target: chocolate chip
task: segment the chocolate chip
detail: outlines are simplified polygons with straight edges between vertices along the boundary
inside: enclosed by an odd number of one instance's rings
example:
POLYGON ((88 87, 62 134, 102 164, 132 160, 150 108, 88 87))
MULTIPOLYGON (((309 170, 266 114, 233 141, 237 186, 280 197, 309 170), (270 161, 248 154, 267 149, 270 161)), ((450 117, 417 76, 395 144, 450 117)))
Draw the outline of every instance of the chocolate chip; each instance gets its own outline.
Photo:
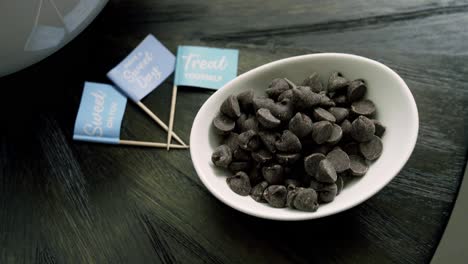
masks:
POLYGON ((281 136, 280 134, 276 132, 266 131, 261 131, 258 133, 261 141, 264 145, 270 152, 274 153, 276 152, 276 148, 275 143, 279 140, 281 136))
POLYGON ((296 135, 297 137, 302 138, 308 135, 312 130, 312 125, 313 123, 311 119, 306 114, 298 112, 290 121, 288 126, 290 131, 296 135))
POLYGON ((275 103, 273 99, 264 97, 255 97, 253 100, 254 112, 258 111, 258 109, 262 108, 266 108, 271 110, 274 107, 275 103))
POLYGON ((301 86, 306 86, 310 87, 313 92, 317 93, 324 90, 323 86, 320 80, 320 75, 315 72, 314 72, 302 82, 301 86))
POLYGON ((375 119, 372 119, 373 124, 374 122, 375 130, 375 135, 381 138, 384 133, 386 129, 386 127, 379 121, 375 119))
POLYGON ((318 171, 319 163, 326 158, 325 155, 324 155, 320 153, 314 153, 304 158, 304 168, 306 173, 311 176, 315 176, 316 175, 318 171))
POLYGON ((292 179, 286 179, 285 181, 285 185, 289 191, 290 190, 291 190, 296 188, 300 186, 300 182, 298 180, 292 179))
POLYGON ((293 203, 294 208, 295 208, 302 211, 315 212, 318 208, 319 207, 317 194, 314 189, 308 188, 300 188, 294 196, 293 203))
POLYGON ((284 173, 283 168, 280 164, 275 164, 270 166, 266 166, 262 168, 262 173, 265 180, 270 184, 279 184, 283 182, 284 178, 284 173))
POLYGON ((214 150, 214 151, 211 158, 213 163, 217 166, 227 168, 231 162, 232 160, 232 152, 230 147, 226 145, 222 145, 218 147, 214 150))
POLYGON ((235 119, 239 117, 241 113, 239 103, 237 97, 233 95, 230 95, 222 104, 220 109, 222 113, 223 113, 228 116, 235 119))
POLYGON ((327 121, 320 121, 312 124, 312 139, 318 144, 322 144, 326 142, 329 139, 333 129, 332 123, 331 123, 327 121))
POLYGON ((252 188, 250 195, 255 201, 265 203, 266 201, 263 196, 263 194, 265 190, 268 186, 268 182, 264 181, 263 181, 259 183, 252 188))
POLYGON ((250 167, 251 167, 251 163, 248 161, 233 161, 229 164, 228 169, 233 172, 245 171, 249 171, 250 167))
POLYGON ((333 123, 336 122, 336 117, 335 119, 334 115, 322 108, 318 107, 313 110, 313 116, 315 120, 320 121, 328 121, 333 123))
POLYGON ((243 149, 250 151, 254 151, 258 149, 260 145, 260 141, 258 136, 256 132, 253 130, 248 130, 248 131, 241 133, 238 138, 239 142, 239 146, 243 149))
POLYGON ((294 113, 294 108, 292 102, 288 99, 284 99, 280 102, 279 102, 272 106, 270 110, 272 114, 273 115, 280 120, 283 121, 287 122, 288 121, 293 117, 294 113))
POLYGON ((253 100, 255 96, 253 90, 248 90, 238 94, 237 97, 239 104, 241 110, 245 112, 250 112, 253 108, 253 100))
POLYGON ((241 148, 236 148, 238 149, 234 150, 232 156, 233 156, 233 160, 238 161, 250 161, 251 159, 251 157, 250 152, 245 150, 241 148))
POLYGON ((249 195, 250 191, 251 191, 251 187, 249 178, 247 174, 241 171, 239 171, 234 175, 227 178, 226 181, 231 190, 240 195, 245 196, 249 195))
POLYGON ((350 160, 348 155, 340 148, 335 148, 335 149, 328 153, 326 157, 333 165, 335 169, 335 171, 339 173, 344 171, 350 168, 350 160))
POLYGON ((336 121, 336 123, 340 123, 347 118, 349 114, 349 110, 345 108, 341 107, 330 107, 329 110, 330 113, 335 117, 336 121))
POLYGON ((351 175, 356 176, 363 176, 367 173, 368 169, 368 166, 364 158, 360 156, 356 155, 351 155, 349 156, 350 162, 350 169, 351 175))
POLYGON ((275 99, 282 93, 285 91, 290 89, 291 88, 286 80, 285 80, 281 78, 276 78, 270 83, 269 88, 266 89, 266 93, 270 98, 275 99))
POLYGON ((348 102, 346 96, 344 95, 338 95, 334 97, 333 96, 332 101, 338 106, 348 106, 348 102))
POLYGON ((351 82, 350 83, 347 89, 347 98, 349 102, 353 102, 359 100, 365 95, 367 88, 365 84, 362 80, 358 79, 351 82))
POLYGON ((290 189, 288 188, 286 203, 286 206, 290 208, 295 209, 294 206, 293 202, 300 188, 294 188, 290 189))
POLYGON ((280 125, 281 121, 275 117, 271 114, 270 110, 269 110, 265 108, 261 108, 256 112, 256 116, 259 122, 263 127, 268 128, 274 128, 280 125))
POLYGON ((271 185, 264 190, 263 196, 270 206, 277 208, 282 208, 286 206, 287 191, 286 187, 281 185, 271 185))
POLYGON ((318 105, 322 107, 328 108, 330 107, 334 107, 336 105, 335 102, 326 95, 321 95, 319 104, 318 105))
POLYGON ((363 99, 363 100, 353 102, 351 105, 351 111, 356 114, 359 115, 363 115, 369 117, 373 115, 376 111, 376 109, 375 105, 371 100, 367 99, 363 99))
POLYGON ((273 158, 273 156, 268 150, 262 149, 259 150, 251 153, 252 158, 257 162, 261 164, 271 161, 273 158))
POLYGON ((283 165, 292 165, 298 161, 300 159, 301 155, 300 153, 276 153, 276 158, 278 162, 279 163, 283 165))
POLYGON ((213 125, 217 134, 223 135, 227 134, 235 128, 235 122, 227 116, 221 113, 213 120, 213 125))
POLYGON ((338 175, 337 177, 337 181, 335 183, 337 186, 337 191, 336 195, 339 195, 343 189, 344 187, 344 181, 342 176, 338 175))
POLYGON ((295 106, 298 110, 306 110, 318 105, 320 102, 322 96, 316 93, 312 92, 313 91, 309 87, 303 86, 299 86, 299 87, 292 89, 293 93, 293 102, 295 106))
POLYGON ((322 182, 329 183, 333 183, 336 181, 337 175, 333 165, 329 160, 325 159, 324 159, 319 162, 318 170, 315 176, 317 181, 322 182))
POLYGON ((337 144, 342 138, 343 134, 342 130, 340 126, 336 124, 333 124, 333 127, 332 132, 329 138, 326 142, 330 144, 337 144))
POLYGON ((279 140, 275 142, 276 149, 283 152, 292 153, 296 153, 301 151, 302 147, 301 143, 299 139, 295 134, 288 130, 284 130, 279 140))
POLYGON ((372 160, 371 161, 375 160, 381 156, 383 150, 383 146, 382 142, 380 138, 376 136, 372 136, 370 141, 360 143, 359 147, 362 155, 368 160, 372 160))
POLYGON ((327 90, 329 91, 327 92, 334 92, 342 89, 348 86, 349 82, 346 78, 344 78, 342 74, 338 72, 333 72, 329 78, 328 86, 327 90))
POLYGON ((257 132, 259 129, 258 121, 256 117, 255 116, 251 116, 245 119, 246 115, 242 114, 237 121, 237 125, 241 133, 249 130, 253 130, 257 132))
POLYGON ((323 186, 319 192, 319 194, 318 196, 320 201, 324 203, 332 202, 336 196, 338 192, 337 184, 333 183, 332 184, 328 184, 323 186))
POLYGON ((346 119, 340 124, 343 133, 343 137, 341 137, 345 140, 349 140, 347 139, 351 138, 351 133, 352 125, 350 121, 346 119))
POLYGON ((292 89, 288 89, 290 90, 287 90, 280 94, 277 99, 280 102, 284 100, 284 99, 293 100, 293 93, 292 89))
POLYGON ((375 132, 375 126, 373 122, 371 120, 364 116, 360 116, 357 118, 352 122, 351 135, 356 141, 361 142, 365 142, 371 140, 375 132))
POLYGON ((325 185, 329 183, 322 183, 314 179, 311 179, 310 181, 310 185, 309 187, 314 189, 316 192, 320 192, 318 191, 325 185))

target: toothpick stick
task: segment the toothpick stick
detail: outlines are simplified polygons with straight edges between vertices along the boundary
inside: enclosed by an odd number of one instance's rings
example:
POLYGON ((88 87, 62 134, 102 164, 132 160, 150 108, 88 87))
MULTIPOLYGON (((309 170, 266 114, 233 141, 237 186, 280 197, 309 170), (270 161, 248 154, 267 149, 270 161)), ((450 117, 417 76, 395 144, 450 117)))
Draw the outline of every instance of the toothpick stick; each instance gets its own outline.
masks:
MULTIPOLYGON (((167 146, 167 144, 166 143, 154 142, 136 141, 130 140, 119 140, 119 144, 122 145, 141 146, 151 147, 162 148, 166 148, 167 146)), ((189 146, 185 146, 172 144, 170 146, 171 148, 180 149, 187 149, 188 147, 189 146)))
MULTIPOLYGON (((168 126, 163 122, 150 110, 142 103, 139 101, 135 103, 145 112, 158 124, 167 132, 168 130, 168 126)), ((174 138, 181 144, 185 147, 189 147, 172 131, 171 133, 174 138)))
POLYGON ((167 139, 167 150, 169 150, 171 141, 173 126, 174 121, 175 109, 177 93, 177 85, 174 84, 173 87, 172 98, 171 103, 170 114, 169 123, 169 127, 167 139))

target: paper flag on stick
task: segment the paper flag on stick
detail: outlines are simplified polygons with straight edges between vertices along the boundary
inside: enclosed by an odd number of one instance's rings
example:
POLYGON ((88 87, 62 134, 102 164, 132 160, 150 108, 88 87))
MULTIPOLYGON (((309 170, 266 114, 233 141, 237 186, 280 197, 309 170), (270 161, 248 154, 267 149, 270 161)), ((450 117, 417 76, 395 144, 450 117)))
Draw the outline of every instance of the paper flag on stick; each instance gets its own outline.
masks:
MULTIPOLYGON (((152 35, 148 35, 127 57, 106 75, 130 98, 158 124, 167 132, 169 127, 140 101, 152 91, 158 87, 174 70, 175 66, 175 56, 152 35)), ((172 131, 170 133, 182 146, 188 146, 172 131)))
POLYGON ((175 63, 175 56, 167 49, 152 35, 148 35, 127 57, 106 75, 133 101, 138 102, 155 89, 174 71, 175 63))
POLYGON ((110 85, 96 83, 86 82, 83 92, 77 118, 75 124, 73 139, 77 140, 106 143, 118 144, 120 139, 120 129, 127 101, 127 98, 110 85))
POLYGON ((178 48, 175 78, 175 84, 178 85, 191 86, 215 89, 219 89, 225 84, 237 76, 238 58, 238 50, 190 46, 179 46, 178 48))
MULTIPOLYGON (((120 140, 120 129, 126 106, 127 98, 111 85, 90 82, 86 82, 85 85, 75 125, 73 139, 76 140, 101 143, 140 146, 167 148, 165 143, 128 140, 120 140)), ((187 148, 186 146, 170 144, 170 148, 187 148)))

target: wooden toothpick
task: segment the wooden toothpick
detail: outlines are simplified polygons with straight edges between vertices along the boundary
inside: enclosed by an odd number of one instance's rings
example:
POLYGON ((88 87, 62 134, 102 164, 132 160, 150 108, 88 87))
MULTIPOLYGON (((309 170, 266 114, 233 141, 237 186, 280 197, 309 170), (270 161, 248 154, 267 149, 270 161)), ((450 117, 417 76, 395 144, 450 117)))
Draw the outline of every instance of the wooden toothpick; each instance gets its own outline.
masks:
POLYGON ((170 149, 170 145, 172 134, 174 120, 175 110, 176 101, 177 93, 177 85, 174 84, 173 87, 172 97, 171 104, 170 112, 169 125, 167 140, 167 150, 169 150, 170 149))
MULTIPOLYGON (((167 146, 167 144, 166 143, 154 142, 136 141, 130 140, 119 140, 119 144, 122 145, 140 146, 151 147, 162 148, 166 148, 167 146)), ((185 146, 172 144, 170 146, 171 148, 180 149, 187 149, 188 147, 189 146, 185 146)))

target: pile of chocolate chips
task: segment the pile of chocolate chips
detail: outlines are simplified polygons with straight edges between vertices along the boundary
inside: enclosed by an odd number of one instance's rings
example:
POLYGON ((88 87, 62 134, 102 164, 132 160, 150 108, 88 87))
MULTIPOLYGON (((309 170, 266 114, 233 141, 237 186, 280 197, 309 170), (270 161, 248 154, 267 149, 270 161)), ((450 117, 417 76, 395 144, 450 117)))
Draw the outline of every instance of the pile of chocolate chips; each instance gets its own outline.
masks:
POLYGON ((304 211, 317 211, 319 204, 332 202, 342 189, 350 177, 363 177, 366 173, 370 162, 379 158, 383 147, 381 138, 386 128, 375 118, 376 108, 372 101, 364 98, 367 90, 366 82, 360 79, 350 81, 337 71, 329 77, 327 86, 322 85, 319 74, 314 73, 305 79, 299 86, 284 78, 274 79, 266 90, 266 96, 256 96, 252 90, 229 96, 221 105, 219 114, 213 121, 214 130, 222 137, 223 144, 216 148, 212 156, 212 162, 217 166, 225 168, 235 174, 226 178, 228 186, 236 193, 245 196, 250 195, 255 201, 268 203, 272 207, 280 208, 287 207, 304 211))

